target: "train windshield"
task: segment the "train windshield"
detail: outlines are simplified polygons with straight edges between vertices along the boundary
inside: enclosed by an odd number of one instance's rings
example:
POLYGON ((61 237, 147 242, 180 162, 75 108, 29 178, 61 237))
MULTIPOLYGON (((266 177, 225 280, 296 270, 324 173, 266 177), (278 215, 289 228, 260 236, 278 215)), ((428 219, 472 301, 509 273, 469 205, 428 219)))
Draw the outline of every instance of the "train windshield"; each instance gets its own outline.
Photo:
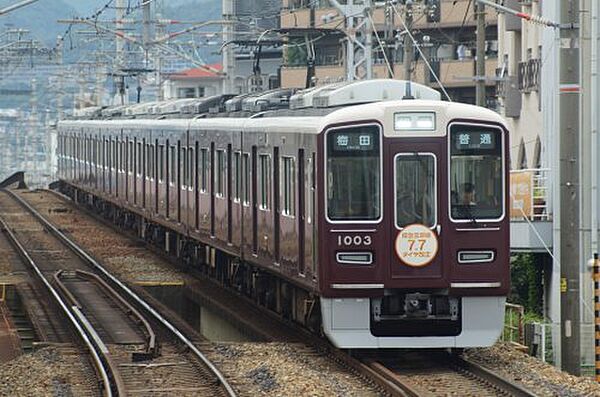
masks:
POLYGON ((327 135, 327 214, 329 219, 333 221, 378 221, 381 216, 381 174, 380 137, 379 127, 374 125, 331 130, 327 135))
POLYGON ((412 224, 422 224, 432 228, 436 223, 436 176, 435 157, 431 154, 415 154, 397 154, 395 162, 396 198, 396 227, 402 228, 412 224))
POLYGON ((501 130, 493 128, 476 126, 455 125, 451 128, 450 135, 450 186, 451 216, 453 220, 471 221, 500 219, 503 214, 503 176, 502 139, 501 130))

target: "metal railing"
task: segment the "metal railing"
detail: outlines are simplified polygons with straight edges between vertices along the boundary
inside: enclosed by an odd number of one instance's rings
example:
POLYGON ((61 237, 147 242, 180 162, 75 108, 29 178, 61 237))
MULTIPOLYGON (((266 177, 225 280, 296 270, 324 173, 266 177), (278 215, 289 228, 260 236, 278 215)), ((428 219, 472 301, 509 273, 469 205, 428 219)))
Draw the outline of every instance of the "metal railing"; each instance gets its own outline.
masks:
POLYGON ((525 345, 524 324, 523 320, 524 316, 524 306, 507 303, 506 304, 504 328, 501 337, 502 341, 517 343, 521 345, 525 345))
POLYGON ((524 92, 538 91, 541 83, 541 68, 542 64, 540 59, 531 59, 525 62, 520 62, 518 65, 518 85, 520 90, 524 92))
POLYGON ((550 169, 531 169, 515 170, 510 172, 511 178, 510 186, 511 202, 511 219, 517 220, 526 218, 533 221, 547 221, 551 220, 552 212, 549 206, 550 186, 550 169))

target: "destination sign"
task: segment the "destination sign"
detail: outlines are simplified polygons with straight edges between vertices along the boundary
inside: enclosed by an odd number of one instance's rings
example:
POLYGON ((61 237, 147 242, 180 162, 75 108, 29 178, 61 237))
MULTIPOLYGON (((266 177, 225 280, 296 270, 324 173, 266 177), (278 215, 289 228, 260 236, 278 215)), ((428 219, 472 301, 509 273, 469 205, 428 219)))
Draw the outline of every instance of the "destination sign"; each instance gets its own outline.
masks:
POLYGON ((462 132, 453 133, 454 147, 459 150, 472 150, 476 149, 483 150, 492 150, 496 148, 497 140, 497 133, 492 131, 466 131, 462 132))
POLYGON ((376 149, 376 143, 378 137, 376 133, 366 131, 354 132, 347 131, 342 130, 342 131, 330 133, 329 142, 334 152, 346 152, 369 151, 376 149))

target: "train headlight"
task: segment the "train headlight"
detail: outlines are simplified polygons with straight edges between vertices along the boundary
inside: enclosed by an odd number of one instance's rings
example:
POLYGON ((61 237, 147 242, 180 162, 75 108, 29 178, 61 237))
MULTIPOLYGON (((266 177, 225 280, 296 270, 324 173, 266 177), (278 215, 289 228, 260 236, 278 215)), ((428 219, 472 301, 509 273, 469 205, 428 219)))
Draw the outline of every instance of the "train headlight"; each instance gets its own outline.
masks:
POLYGON ((434 112, 415 112, 407 113, 403 112, 395 114, 394 127, 396 131, 435 131, 436 127, 436 118, 434 112))

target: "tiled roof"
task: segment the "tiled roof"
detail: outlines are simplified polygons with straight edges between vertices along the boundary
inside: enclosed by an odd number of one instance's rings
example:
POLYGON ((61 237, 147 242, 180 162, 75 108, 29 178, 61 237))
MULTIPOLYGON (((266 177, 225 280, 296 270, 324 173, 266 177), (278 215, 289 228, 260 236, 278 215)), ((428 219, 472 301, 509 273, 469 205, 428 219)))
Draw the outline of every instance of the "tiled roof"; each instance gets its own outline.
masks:
MULTIPOLYGON (((219 77, 219 75, 208 70, 203 68, 193 68, 174 73, 170 79, 177 80, 197 79, 206 78, 215 78, 219 77)), ((208 64, 207 66, 214 69, 221 71, 223 68, 222 64, 208 64)))

